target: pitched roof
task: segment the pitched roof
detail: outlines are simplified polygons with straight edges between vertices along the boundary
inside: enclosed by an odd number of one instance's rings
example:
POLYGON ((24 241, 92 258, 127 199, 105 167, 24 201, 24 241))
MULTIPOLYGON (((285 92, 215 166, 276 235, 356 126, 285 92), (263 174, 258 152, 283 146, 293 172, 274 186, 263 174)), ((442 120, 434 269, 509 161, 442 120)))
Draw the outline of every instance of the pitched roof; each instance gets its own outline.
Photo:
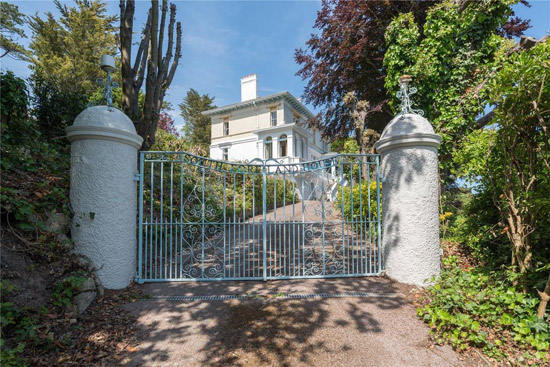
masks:
POLYGON ((203 115, 208 116, 212 116, 231 112, 232 111, 245 108, 259 104, 274 102, 283 99, 291 105, 295 110, 304 115, 308 118, 314 117, 313 113, 288 91, 281 92, 253 99, 224 106, 214 109, 202 112, 203 115))

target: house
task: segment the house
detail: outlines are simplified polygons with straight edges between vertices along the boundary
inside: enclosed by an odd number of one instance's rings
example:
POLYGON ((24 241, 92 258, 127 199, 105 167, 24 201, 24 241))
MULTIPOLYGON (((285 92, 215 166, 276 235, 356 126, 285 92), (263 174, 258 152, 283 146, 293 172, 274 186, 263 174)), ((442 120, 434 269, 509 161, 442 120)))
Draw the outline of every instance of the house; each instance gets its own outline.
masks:
POLYGON ((285 91, 258 98, 258 80, 256 74, 251 74, 241 78, 241 101, 236 103, 203 112, 204 115, 211 117, 211 134, 210 157, 217 160, 242 161, 249 161, 255 158, 268 159, 272 158, 283 163, 298 163, 306 161, 321 159, 323 155, 330 151, 330 144, 323 139, 318 131, 306 127, 305 121, 313 116, 310 110, 289 92, 285 91))

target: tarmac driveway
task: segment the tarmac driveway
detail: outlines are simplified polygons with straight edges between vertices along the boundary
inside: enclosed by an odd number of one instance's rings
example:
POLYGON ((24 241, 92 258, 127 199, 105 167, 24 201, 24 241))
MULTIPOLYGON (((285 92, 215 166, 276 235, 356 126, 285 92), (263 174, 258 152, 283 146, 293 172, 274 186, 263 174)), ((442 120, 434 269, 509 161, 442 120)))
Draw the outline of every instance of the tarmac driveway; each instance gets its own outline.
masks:
POLYGON ((341 279, 284 280, 267 282, 151 283, 143 286, 146 293, 152 296, 202 296, 249 295, 247 299, 199 300, 178 300, 144 299, 126 306, 128 310, 138 316, 140 344, 130 360, 123 362, 128 366, 156 367, 233 366, 239 367, 282 366, 350 367, 355 366, 476 366, 479 362, 457 354, 449 347, 432 346, 428 338, 429 328, 416 318, 414 307, 407 298, 410 288, 383 278, 349 278, 341 279), (345 296, 340 298, 279 298, 284 294, 304 295, 320 293, 345 296), (342 293, 362 292, 358 298, 342 293))

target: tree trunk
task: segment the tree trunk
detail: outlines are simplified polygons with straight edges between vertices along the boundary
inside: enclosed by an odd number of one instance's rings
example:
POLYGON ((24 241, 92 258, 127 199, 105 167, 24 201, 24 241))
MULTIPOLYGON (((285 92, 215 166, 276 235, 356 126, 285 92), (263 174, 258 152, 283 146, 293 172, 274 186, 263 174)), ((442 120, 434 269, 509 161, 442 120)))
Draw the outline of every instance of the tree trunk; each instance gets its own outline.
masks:
POLYGON ((537 315, 539 318, 543 318, 546 311, 546 309, 547 305, 550 300, 550 274, 543 292, 537 291, 541 300, 539 306, 538 305, 537 315))
POLYGON ((182 34, 181 23, 175 21, 176 13, 176 8, 174 4, 170 4, 170 16, 167 31, 168 39, 166 52, 163 56, 164 35, 168 5, 167 0, 163 0, 160 15, 161 19, 159 29, 159 0, 152 0, 147 21, 143 31, 141 41, 136 56, 133 67, 130 60, 131 56, 133 19, 135 7, 134 0, 120 0, 121 18, 120 32, 121 36, 122 72, 122 110, 135 122, 137 133, 144 139, 141 150, 147 150, 155 143, 155 134, 158 124, 159 114, 162 107, 165 94, 173 79, 181 56, 181 42, 182 34), (140 112, 139 103, 139 93, 145 79, 145 94, 144 103, 140 112), (176 32, 176 43, 174 48, 174 32, 176 32))

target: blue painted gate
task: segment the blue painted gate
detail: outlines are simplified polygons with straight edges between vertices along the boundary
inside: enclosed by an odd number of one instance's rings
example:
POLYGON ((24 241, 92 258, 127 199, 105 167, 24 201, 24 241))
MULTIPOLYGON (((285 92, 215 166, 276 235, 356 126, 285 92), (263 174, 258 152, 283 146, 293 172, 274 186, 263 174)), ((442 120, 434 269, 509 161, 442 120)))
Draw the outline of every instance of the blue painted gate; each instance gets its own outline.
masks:
POLYGON ((380 243, 380 180, 378 155, 333 155, 314 162, 293 162, 290 158, 262 160, 258 159, 245 163, 218 161, 183 152, 140 152, 138 281, 142 282, 167 281, 254 280, 343 277, 378 275, 382 270, 380 243))

